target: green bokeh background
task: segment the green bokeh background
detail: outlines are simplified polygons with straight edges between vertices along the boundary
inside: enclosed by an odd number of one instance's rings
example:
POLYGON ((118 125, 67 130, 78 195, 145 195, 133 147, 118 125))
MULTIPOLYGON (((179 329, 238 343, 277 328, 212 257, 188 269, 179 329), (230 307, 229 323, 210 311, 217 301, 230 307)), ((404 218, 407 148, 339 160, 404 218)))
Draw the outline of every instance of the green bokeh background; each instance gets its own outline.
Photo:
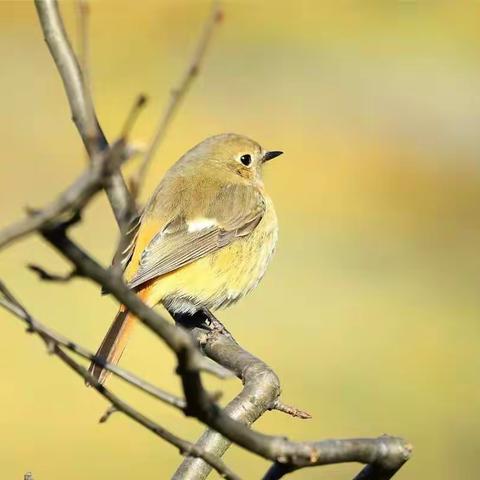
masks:
MULTIPOLYGON (((146 190, 151 191, 167 167, 195 143, 212 134, 229 131, 247 134, 269 148, 287 152, 268 167, 266 184, 277 205, 281 228, 278 251, 261 286, 241 303, 220 316, 243 345, 270 364, 282 379, 283 399, 313 413, 312 421, 299 421, 275 412, 265 415, 254 428, 296 439, 310 439, 376 435, 386 432, 407 437, 416 449, 398 479, 473 479, 478 477, 479 434, 480 238, 480 137, 480 6, 472 2, 299 2, 225 2, 225 20, 213 43, 204 68, 156 155, 146 190)), ((118 414, 103 426, 96 423, 108 404, 45 351, 40 341, 25 334, 20 323, 1 311, 0 477, 13 480, 32 470, 35 480, 169 478, 180 460, 176 450, 118 414)), ((1 103, 0 220, 3 226, 23 215, 22 207, 44 205, 82 170, 86 160, 70 116, 59 77, 44 44, 31 2, 0 2, 1 103)), ((151 98, 133 133, 134 142, 147 143, 172 87, 179 78, 209 9, 207 2, 122 2, 100 1, 91 3, 92 80, 99 117, 110 139, 116 135, 135 96, 142 91, 151 98)), ((37 238, 29 238, 0 253, 0 275, 38 318, 94 350, 116 310, 115 303, 89 282, 78 280, 66 286, 42 283, 24 267, 34 261, 56 271, 67 271, 68 266, 37 238)), ((139 327, 121 363, 170 391, 180 392, 172 355, 143 328, 139 327)), ((116 241, 116 227, 103 194, 90 205, 75 236, 104 263, 108 263, 116 241)), ((192 440, 202 431, 202 426, 112 380, 110 385, 165 426, 192 440)), ((259 478, 269 464, 234 447, 225 458, 245 479, 259 478)), ((359 466, 335 466, 298 472, 292 478, 337 480, 351 477, 359 466)), ((221 383, 209 378, 209 387, 223 390, 225 402, 240 389, 237 380, 221 383)), ((61 4, 68 27, 76 39, 75 4, 61 4)), ((134 159, 125 169, 127 176, 139 165, 134 159)))

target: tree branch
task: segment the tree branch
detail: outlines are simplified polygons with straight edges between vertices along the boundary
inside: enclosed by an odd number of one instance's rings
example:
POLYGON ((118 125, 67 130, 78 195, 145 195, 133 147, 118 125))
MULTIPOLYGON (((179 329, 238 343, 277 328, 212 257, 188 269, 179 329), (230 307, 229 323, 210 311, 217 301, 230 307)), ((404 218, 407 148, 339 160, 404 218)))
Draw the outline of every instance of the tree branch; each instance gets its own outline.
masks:
POLYGON ((279 411, 296 418, 303 419, 310 419, 313 417, 309 413, 290 405, 288 405, 277 399, 274 403, 271 409, 279 411))
POLYGON ((286 475, 293 472, 296 469, 293 466, 279 463, 278 462, 274 462, 262 478, 262 480, 278 480, 282 478, 286 475))
POLYGON ((117 411, 123 412, 127 416, 167 442, 177 447, 181 455, 187 454, 200 457, 215 469, 221 476, 230 480, 240 480, 240 477, 233 472, 221 459, 205 451, 193 444, 182 439, 164 428, 139 412, 123 401, 109 390, 98 382, 86 369, 78 364, 60 348, 56 345, 54 353, 66 364, 86 381, 90 385, 105 398, 110 401, 117 411))
MULTIPOLYGON (((184 440, 170 432, 136 410, 98 382, 87 370, 72 359, 61 347, 65 347, 86 358, 97 360, 95 356, 81 347, 45 327, 39 322, 33 319, 27 311, 13 296, 2 282, 0 282, 0 305, 27 323, 29 332, 37 334, 45 343, 49 352, 59 358, 87 382, 91 386, 111 403, 115 411, 123 412, 127 416, 169 443, 177 447, 182 455, 192 455, 196 457, 200 457, 219 473, 222 477, 232 480, 240 480, 240 477, 227 467, 220 458, 189 442, 184 440)), ((183 401, 152 386, 115 366, 102 362, 103 365, 115 374, 138 388, 165 402, 178 408, 180 403, 184 409, 183 401)))
MULTIPOLYGON (((324 440, 316 443, 316 448, 322 451, 324 464, 333 464, 348 461, 356 461, 361 463, 368 464, 353 480, 388 480, 393 477, 408 459, 411 453, 411 446, 405 443, 402 439, 384 435, 375 439, 324 440)), ((316 465, 313 463, 309 465, 297 466, 291 463, 282 463, 277 460, 269 469, 262 480, 276 480, 301 468, 316 465)))
POLYGON ((88 0, 76 0, 75 3, 77 26, 77 43, 79 68, 82 74, 84 83, 90 94, 92 106, 93 104, 93 97, 92 86, 90 80, 90 56, 89 33, 89 28, 90 8, 88 0))
MULTIPOLYGON (((280 393, 280 382, 275 372, 262 361, 245 350, 231 337, 215 333, 207 334, 199 329, 193 329, 192 332, 200 343, 205 354, 234 373, 243 383, 243 389, 224 409, 225 414, 246 426, 250 426, 268 410, 280 393)), ((207 477, 211 470, 208 464, 195 458, 187 457, 178 468, 173 477, 174 480, 180 480, 203 479, 207 477)), ((213 430, 207 430, 199 439, 196 444, 221 457, 231 445, 232 441, 213 430)))
MULTIPOLYGON (((57 0, 35 0, 35 4, 45 40, 62 79, 72 114, 72 119, 78 130, 90 158, 108 148, 108 142, 98 122, 89 90, 79 66, 59 12, 57 0)), ((111 176, 110 182, 105 188, 116 219, 120 227, 128 221, 132 214, 132 204, 129 191, 121 174, 118 169, 111 176)))
POLYGON ((36 273, 40 279, 49 282, 66 283, 75 278, 78 274, 75 269, 72 270, 66 274, 63 275, 49 272, 42 267, 38 265, 34 264, 28 264, 27 267, 30 270, 36 273))
MULTIPOLYGON (((177 371, 180 376, 187 405, 185 411, 187 415, 194 416, 211 428, 245 449, 275 462, 289 464, 296 467, 301 467, 346 462, 375 463, 386 469, 399 468, 409 458, 411 447, 403 439, 385 436, 375 439, 330 440, 315 442, 294 442, 282 437, 267 435, 252 430, 244 423, 233 418, 216 404, 203 386, 199 372, 202 357, 191 337, 185 330, 171 325, 145 304, 125 285, 120 277, 113 277, 67 237, 65 228, 60 224, 42 231, 43 236, 55 248, 71 261, 81 274, 90 278, 107 289, 175 352, 178 363, 177 371)), ((240 348, 230 335, 225 335, 214 330, 204 341, 204 349, 213 360, 223 358, 225 362, 224 366, 237 373, 239 369, 247 367, 253 357, 255 366, 260 361, 240 348), (209 351, 208 346, 218 345, 209 351)), ((261 392, 255 390, 255 407, 252 412, 259 413, 272 407, 272 400, 278 398, 278 380, 273 381, 274 372, 262 366, 257 373, 261 376, 267 375, 271 379, 264 384, 256 383, 255 388, 274 388, 277 392, 271 394, 268 406, 260 404, 257 398, 261 392)))
MULTIPOLYGON (((92 155, 91 162, 85 172, 52 202, 41 210, 28 209, 28 217, 0 230, 0 249, 14 241, 45 227, 48 223, 57 220, 64 215, 68 217, 79 211, 101 190, 111 184, 111 180, 115 175, 121 165, 134 153, 127 144, 127 138, 140 110, 145 104, 146 100, 144 96, 139 96, 134 103, 123 126, 120 138, 110 146, 92 155)), ((122 231, 128 227, 128 222, 122 225, 122 231)), ((133 211, 130 207, 128 215, 133 215, 133 211)))
POLYGON ((13 241, 21 238, 44 227, 49 223, 65 214, 69 215, 73 212, 80 211, 93 196, 103 188, 108 169, 111 169, 113 164, 121 163, 124 159, 125 145, 124 139, 121 139, 108 149, 101 152, 97 160, 91 163, 85 172, 76 180, 54 201, 42 209, 34 211, 32 209, 28 217, 7 227, 0 231, 0 248, 4 247, 13 241))
POLYGON ((163 390, 127 371, 115 365, 108 363, 104 359, 98 358, 91 352, 79 344, 56 332, 35 319, 13 295, 7 288, 5 284, 0 281, 0 305, 13 315, 22 320, 27 324, 28 331, 36 333, 42 337, 47 344, 53 343, 63 347, 88 360, 93 361, 109 371, 129 384, 155 398, 180 410, 184 410, 186 406, 185 400, 163 390))
POLYGON ((403 465, 403 463, 396 466, 390 467, 388 465, 378 464, 372 463, 363 468, 361 471, 353 480, 389 480, 397 473, 399 468, 403 465))

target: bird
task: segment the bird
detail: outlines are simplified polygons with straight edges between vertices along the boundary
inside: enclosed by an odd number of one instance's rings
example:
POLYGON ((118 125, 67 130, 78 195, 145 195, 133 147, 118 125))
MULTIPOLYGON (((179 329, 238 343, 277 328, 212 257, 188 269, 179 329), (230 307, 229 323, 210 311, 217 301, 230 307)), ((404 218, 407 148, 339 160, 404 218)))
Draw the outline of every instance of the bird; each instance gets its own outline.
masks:
MULTIPOLYGON (((264 275, 274 252, 278 236, 278 221, 272 200, 265 191, 263 171, 264 164, 284 152, 264 150, 255 140, 239 134, 224 133, 207 138, 189 150, 169 168, 145 206, 144 210, 129 232, 132 242, 123 250, 120 261, 125 282, 151 308, 161 303, 173 317, 177 315, 193 315, 202 309, 217 310, 232 305, 256 287, 264 275)), ((96 358, 115 365, 119 362, 137 318, 121 305, 96 354, 96 358)), ((88 371, 100 384, 104 383, 109 373, 101 364, 92 361, 88 371)))

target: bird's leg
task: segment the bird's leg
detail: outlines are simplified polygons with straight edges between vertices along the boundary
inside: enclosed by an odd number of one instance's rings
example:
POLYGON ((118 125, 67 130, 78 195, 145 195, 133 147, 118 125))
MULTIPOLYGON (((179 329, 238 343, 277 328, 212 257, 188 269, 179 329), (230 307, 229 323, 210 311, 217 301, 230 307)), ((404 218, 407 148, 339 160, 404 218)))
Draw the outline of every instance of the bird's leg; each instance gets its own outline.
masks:
POLYGON ((211 311, 206 308, 201 308, 204 315, 204 323, 210 330, 231 337, 233 336, 230 333, 222 323, 215 317, 211 311))
POLYGON ((173 311, 167 308, 168 311, 174 320, 176 324, 181 326, 189 330, 193 330, 195 328, 200 327, 202 323, 202 319, 197 316, 198 311, 194 314, 186 313, 181 313, 173 311))
POLYGON ((230 333, 220 321, 206 308, 202 307, 201 309, 192 314, 188 313, 180 313, 169 310, 170 315, 172 316, 176 323, 190 330, 197 328, 222 334, 227 336, 232 337, 230 333))

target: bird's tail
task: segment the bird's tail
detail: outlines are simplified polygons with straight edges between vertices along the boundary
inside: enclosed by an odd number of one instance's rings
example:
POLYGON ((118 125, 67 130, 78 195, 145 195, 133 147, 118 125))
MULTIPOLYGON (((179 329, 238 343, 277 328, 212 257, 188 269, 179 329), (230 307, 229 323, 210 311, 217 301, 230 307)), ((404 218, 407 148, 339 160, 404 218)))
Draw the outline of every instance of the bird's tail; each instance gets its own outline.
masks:
MULTIPOLYGON (((120 309, 103 340, 95 356, 101 359, 105 362, 115 365, 119 362, 125 348, 128 340, 132 332, 133 327, 136 322, 137 318, 127 310, 125 306, 121 305, 120 309)), ((101 366, 92 362, 89 367, 89 373, 102 385, 108 377, 110 372, 101 366)), ((147 285, 147 287, 139 291, 138 294, 143 301, 149 303, 149 297, 150 289, 147 285)))
MULTIPOLYGON (((116 365, 119 361, 125 348, 136 320, 136 317, 133 315, 122 305, 120 309, 106 334, 95 356, 108 363, 116 365)), ((101 366, 92 362, 89 367, 89 373, 102 385, 108 377, 110 372, 101 366)))

